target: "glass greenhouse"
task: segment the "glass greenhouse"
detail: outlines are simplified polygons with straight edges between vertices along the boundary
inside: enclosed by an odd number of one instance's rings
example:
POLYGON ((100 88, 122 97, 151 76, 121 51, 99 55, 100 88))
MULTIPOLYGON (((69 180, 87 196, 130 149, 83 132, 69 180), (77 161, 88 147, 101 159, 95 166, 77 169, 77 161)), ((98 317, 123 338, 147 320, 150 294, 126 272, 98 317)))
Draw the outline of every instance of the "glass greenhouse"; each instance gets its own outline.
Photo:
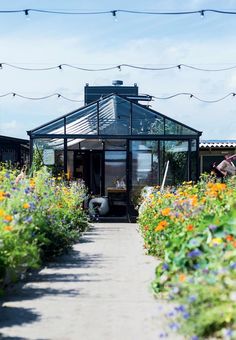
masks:
POLYGON ((164 115, 125 97, 115 94, 111 94, 43 125, 28 132, 30 139, 31 159, 39 157, 43 160, 44 164, 50 166, 55 173, 65 173, 69 179, 74 180, 83 179, 90 192, 95 196, 106 197, 111 197, 111 201, 116 202, 118 207, 113 209, 113 214, 121 216, 134 216, 137 202, 141 189, 145 186, 161 185, 163 179, 166 161, 169 161, 169 165, 165 185, 176 185, 184 181, 197 180, 199 175, 199 142, 200 132, 164 115))

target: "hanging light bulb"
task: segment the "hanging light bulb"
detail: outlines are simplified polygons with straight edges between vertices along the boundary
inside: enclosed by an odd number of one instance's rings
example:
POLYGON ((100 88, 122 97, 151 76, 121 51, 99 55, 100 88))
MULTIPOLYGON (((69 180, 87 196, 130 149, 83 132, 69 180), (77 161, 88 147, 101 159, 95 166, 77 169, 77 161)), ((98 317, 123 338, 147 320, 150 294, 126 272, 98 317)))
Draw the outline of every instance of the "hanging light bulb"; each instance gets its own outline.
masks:
POLYGON ((111 12, 113 17, 116 22, 118 21, 117 18, 117 14, 116 16, 117 10, 112 10, 111 12))
POLYGON ((204 18, 205 13, 204 10, 201 10, 200 12, 201 18, 204 18))
POLYGON ((0 69, 3 69, 3 66, 1 62, 0 65, 0 69))
POLYGON ((177 65, 178 69, 180 70, 181 68, 181 64, 177 65))
POLYGON ((59 70, 63 70, 62 67, 62 65, 58 65, 59 70))
POLYGON ((25 15, 27 20, 30 20, 29 13, 29 9, 25 9, 24 12, 25 15))
POLYGON ((121 66, 122 65, 118 65, 117 67, 119 71, 122 71, 121 66))

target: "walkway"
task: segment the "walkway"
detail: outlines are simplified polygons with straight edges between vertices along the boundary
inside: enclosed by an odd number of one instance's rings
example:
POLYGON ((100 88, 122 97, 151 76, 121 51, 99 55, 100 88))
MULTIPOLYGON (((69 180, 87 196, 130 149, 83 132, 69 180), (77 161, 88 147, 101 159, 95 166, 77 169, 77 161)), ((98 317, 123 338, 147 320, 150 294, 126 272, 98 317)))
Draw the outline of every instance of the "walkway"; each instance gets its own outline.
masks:
MULTIPOLYGON (((28 277, 27 282, 17 285, 14 290, 5 299, 3 306, 0 310, 0 338, 19 340, 27 339, 42 340, 152 340, 157 339, 164 330, 165 319, 163 313, 164 306, 153 298, 150 288, 150 283, 154 276, 156 261, 152 258, 145 255, 142 246, 142 241, 138 233, 136 224, 116 224, 100 223, 93 226, 82 238, 80 242, 74 246, 73 251, 59 258, 55 263, 51 263, 39 272, 28 277)), ((177 339, 176 334, 170 338, 177 339)))

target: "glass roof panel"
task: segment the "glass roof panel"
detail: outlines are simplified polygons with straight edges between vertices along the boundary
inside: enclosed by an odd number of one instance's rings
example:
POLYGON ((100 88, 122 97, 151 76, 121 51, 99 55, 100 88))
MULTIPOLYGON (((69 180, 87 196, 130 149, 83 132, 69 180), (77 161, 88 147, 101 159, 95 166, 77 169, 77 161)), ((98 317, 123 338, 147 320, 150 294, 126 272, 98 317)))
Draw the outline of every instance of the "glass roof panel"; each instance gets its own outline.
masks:
POLYGON ((97 128, 97 103, 90 105, 71 114, 66 117, 66 134, 89 134, 95 135, 98 133, 97 128))
POLYGON ((64 134, 64 119, 62 118, 63 119, 59 119, 51 123, 48 123, 47 125, 40 127, 37 129, 33 130, 33 134, 64 134))
POLYGON ((44 125, 36 129, 32 130, 32 136, 35 134, 45 134, 50 135, 54 134, 71 135, 81 135, 126 136, 131 135, 131 123, 132 125, 132 135, 152 135, 156 136, 161 135, 185 135, 198 136, 199 132, 191 128, 169 118, 144 106, 135 103, 116 95, 111 95, 106 98, 102 99, 95 103, 79 109, 54 121, 44 125), (64 122, 66 122, 65 128, 64 126, 64 122))
POLYGON ((130 123, 131 103, 123 98, 114 95, 99 102, 99 133, 102 135, 130 135, 130 123))
POLYGON ((186 127, 186 126, 179 123, 171 120, 167 118, 165 118, 165 134, 168 135, 198 135, 198 132, 193 129, 186 127))
POLYGON ((135 135, 164 135, 164 117, 144 107, 138 106, 140 105, 133 104, 132 121, 132 134, 135 135))

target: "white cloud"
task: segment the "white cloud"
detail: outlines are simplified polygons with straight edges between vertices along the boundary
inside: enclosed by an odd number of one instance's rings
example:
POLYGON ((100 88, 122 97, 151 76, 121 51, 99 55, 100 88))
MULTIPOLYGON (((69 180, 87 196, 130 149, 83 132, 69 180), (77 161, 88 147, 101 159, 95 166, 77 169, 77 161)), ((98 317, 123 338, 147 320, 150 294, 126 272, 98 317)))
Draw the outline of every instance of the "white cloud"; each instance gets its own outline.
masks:
MULTIPOLYGON (((235 38, 229 36, 219 40, 216 34, 212 39, 203 40, 202 34, 191 40, 186 36, 175 37, 171 36, 155 37, 153 34, 149 37, 134 38, 112 43, 101 41, 101 48, 87 36, 72 36, 68 38, 52 37, 35 38, 35 32, 29 33, 25 39, 18 36, 1 37, 1 61, 36 67, 68 63, 94 68, 123 63, 128 63, 137 65, 162 67, 184 63, 206 68, 217 68, 226 66, 236 59, 235 38)), ((34 72, 17 71, 6 66, 1 71, 0 94, 12 91, 33 97, 42 96, 54 92, 60 92, 71 98, 83 99, 83 89, 86 82, 92 85, 110 85, 114 79, 122 79, 126 85, 138 84, 141 92, 159 96, 165 96, 180 92, 191 92, 204 99, 216 99, 230 92, 235 90, 236 80, 235 72, 203 72, 187 69, 164 71, 142 71, 124 67, 121 72, 117 70, 105 72, 84 72, 66 68, 62 71, 34 72)), ((153 107, 163 113, 204 132, 203 137, 211 139, 221 139, 236 138, 235 99, 231 98, 216 104, 205 104, 186 97, 179 97, 175 99, 155 102, 153 107)), ((59 100, 55 98, 41 102, 34 101, 28 102, 23 99, 1 99, 0 116, 0 131, 7 131, 7 134, 15 136, 26 136, 24 132, 82 105, 59 100)), ((190 4, 197 6, 203 5, 204 1, 194 1, 190 4)))

